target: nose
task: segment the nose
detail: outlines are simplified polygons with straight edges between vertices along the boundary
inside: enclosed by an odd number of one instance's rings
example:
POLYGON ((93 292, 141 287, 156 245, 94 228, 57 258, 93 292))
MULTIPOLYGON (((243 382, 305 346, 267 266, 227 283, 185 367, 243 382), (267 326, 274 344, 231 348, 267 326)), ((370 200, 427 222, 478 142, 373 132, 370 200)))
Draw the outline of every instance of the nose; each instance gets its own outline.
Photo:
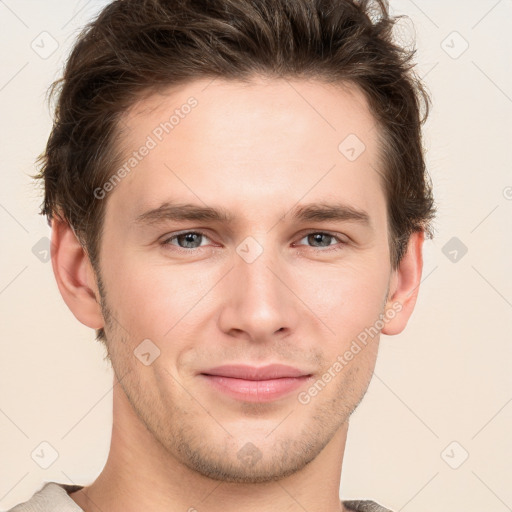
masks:
POLYGON ((223 281, 223 292, 222 308, 219 318, 219 328, 229 335, 250 340, 256 342, 260 342, 290 335, 297 327, 297 323, 300 317, 300 302, 293 292, 293 280, 292 275, 285 262, 277 253, 264 248, 262 253, 253 261, 237 253, 234 258, 234 267, 223 281))

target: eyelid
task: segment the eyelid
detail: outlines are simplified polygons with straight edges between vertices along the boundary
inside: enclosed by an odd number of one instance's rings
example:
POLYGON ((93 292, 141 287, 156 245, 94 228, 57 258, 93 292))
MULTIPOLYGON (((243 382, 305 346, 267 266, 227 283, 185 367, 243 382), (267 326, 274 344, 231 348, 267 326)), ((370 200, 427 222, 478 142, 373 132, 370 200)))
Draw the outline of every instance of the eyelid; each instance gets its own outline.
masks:
MULTIPOLYGON (((165 235, 160 243, 163 245, 171 245, 169 241, 174 240, 179 236, 191 233, 200 235, 206 238, 211 239, 207 231, 200 229, 189 229, 167 234, 165 235)), ((179 249, 187 251, 198 250, 196 249, 202 248, 202 246, 198 248, 194 249, 185 249, 180 247, 176 245, 176 249, 179 249)))
POLYGON ((311 234, 321 234, 329 236, 338 240, 339 241, 335 244, 322 247, 317 247, 300 244, 298 245, 301 246, 307 247, 318 253, 324 253, 341 250, 350 243, 347 236, 340 233, 333 232, 324 230, 313 229, 305 232, 299 237, 299 241, 311 234))
POLYGON ((317 233, 328 235, 338 239, 340 242, 347 243, 349 242, 349 237, 345 234, 332 231, 328 230, 316 229, 311 229, 303 232, 299 235, 301 239, 311 234, 319 234, 317 233))

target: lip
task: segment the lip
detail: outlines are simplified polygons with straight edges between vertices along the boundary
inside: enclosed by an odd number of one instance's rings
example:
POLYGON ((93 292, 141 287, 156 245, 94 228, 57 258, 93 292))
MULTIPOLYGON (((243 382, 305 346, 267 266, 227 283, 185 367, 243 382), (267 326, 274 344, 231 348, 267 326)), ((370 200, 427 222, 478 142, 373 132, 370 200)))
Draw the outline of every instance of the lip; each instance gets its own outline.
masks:
POLYGON ((200 373, 200 377, 210 384, 213 388, 239 400, 254 402, 265 402, 275 400, 284 396, 295 390, 311 379, 312 375, 294 367, 280 364, 272 364, 262 367, 256 367, 244 365, 225 365, 212 368, 200 373))
POLYGON ((299 369, 291 366, 280 364, 271 364, 261 367, 257 367, 246 365, 224 365, 209 369, 200 373, 204 374, 220 376, 248 380, 262 380, 275 379, 289 377, 300 377, 308 374, 308 372, 302 371, 299 369))

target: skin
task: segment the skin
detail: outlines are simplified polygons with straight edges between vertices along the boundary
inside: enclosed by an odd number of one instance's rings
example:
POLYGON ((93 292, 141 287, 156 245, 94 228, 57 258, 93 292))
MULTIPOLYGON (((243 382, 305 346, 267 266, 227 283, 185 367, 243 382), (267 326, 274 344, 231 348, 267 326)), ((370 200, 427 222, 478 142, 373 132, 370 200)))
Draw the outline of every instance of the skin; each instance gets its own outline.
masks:
POLYGON ((376 125, 362 93, 354 87, 335 87, 315 82, 255 78, 251 83, 200 80, 139 101, 125 116, 126 129, 119 141, 127 156, 142 145, 151 131, 194 95, 199 104, 105 197, 107 204, 99 263, 104 297, 99 296, 98 277, 68 224, 54 221, 52 263, 61 294, 78 321, 94 329, 105 326, 108 353, 114 370, 112 443, 107 463, 95 482, 70 496, 86 512, 168 511, 250 512, 261 511, 344 511, 338 494, 349 418, 365 394, 375 366, 380 332, 308 403, 302 405, 296 396, 311 384, 267 404, 234 399, 208 386, 197 373, 221 364, 240 363, 261 366, 268 363, 288 363, 320 378, 365 328, 399 305, 401 309, 380 331, 390 336, 403 331, 416 303, 421 275, 423 233, 414 233, 398 270, 391 270, 385 198, 381 182, 376 125), (155 225, 137 225, 136 216, 169 200, 226 208, 234 215, 235 223, 169 220, 155 225), (323 201, 341 201, 368 213, 371 227, 351 220, 295 222, 289 213, 295 206, 323 201), (337 148, 348 134, 356 134, 367 148, 355 161, 349 161, 337 148), (160 356, 146 367, 132 352, 146 338, 160 349, 160 356), (250 264, 237 253, 237 247, 250 235, 264 251, 250 264), (236 455, 249 442, 261 457, 251 465, 236 455), (181 238, 166 245, 162 241, 183 230, 206 233, 195 241, 181 238), (307 234, 327 232, 326 238, 315 239, 307 234))

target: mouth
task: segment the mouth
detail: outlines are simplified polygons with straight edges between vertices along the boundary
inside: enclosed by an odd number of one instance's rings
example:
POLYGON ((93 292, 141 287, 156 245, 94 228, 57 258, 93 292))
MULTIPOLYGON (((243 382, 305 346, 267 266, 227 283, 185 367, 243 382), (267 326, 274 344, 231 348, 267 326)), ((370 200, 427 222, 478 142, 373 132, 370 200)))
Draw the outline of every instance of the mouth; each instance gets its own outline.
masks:
POLYGON ((274 364, 262 367, 255 367, 243 365, 226 365, 209 369, 199 374, 213 389, 238 400, 253 402, 268 402, 285 396, 302 386, 312 378, 312 374, 287 365, 274 364))

